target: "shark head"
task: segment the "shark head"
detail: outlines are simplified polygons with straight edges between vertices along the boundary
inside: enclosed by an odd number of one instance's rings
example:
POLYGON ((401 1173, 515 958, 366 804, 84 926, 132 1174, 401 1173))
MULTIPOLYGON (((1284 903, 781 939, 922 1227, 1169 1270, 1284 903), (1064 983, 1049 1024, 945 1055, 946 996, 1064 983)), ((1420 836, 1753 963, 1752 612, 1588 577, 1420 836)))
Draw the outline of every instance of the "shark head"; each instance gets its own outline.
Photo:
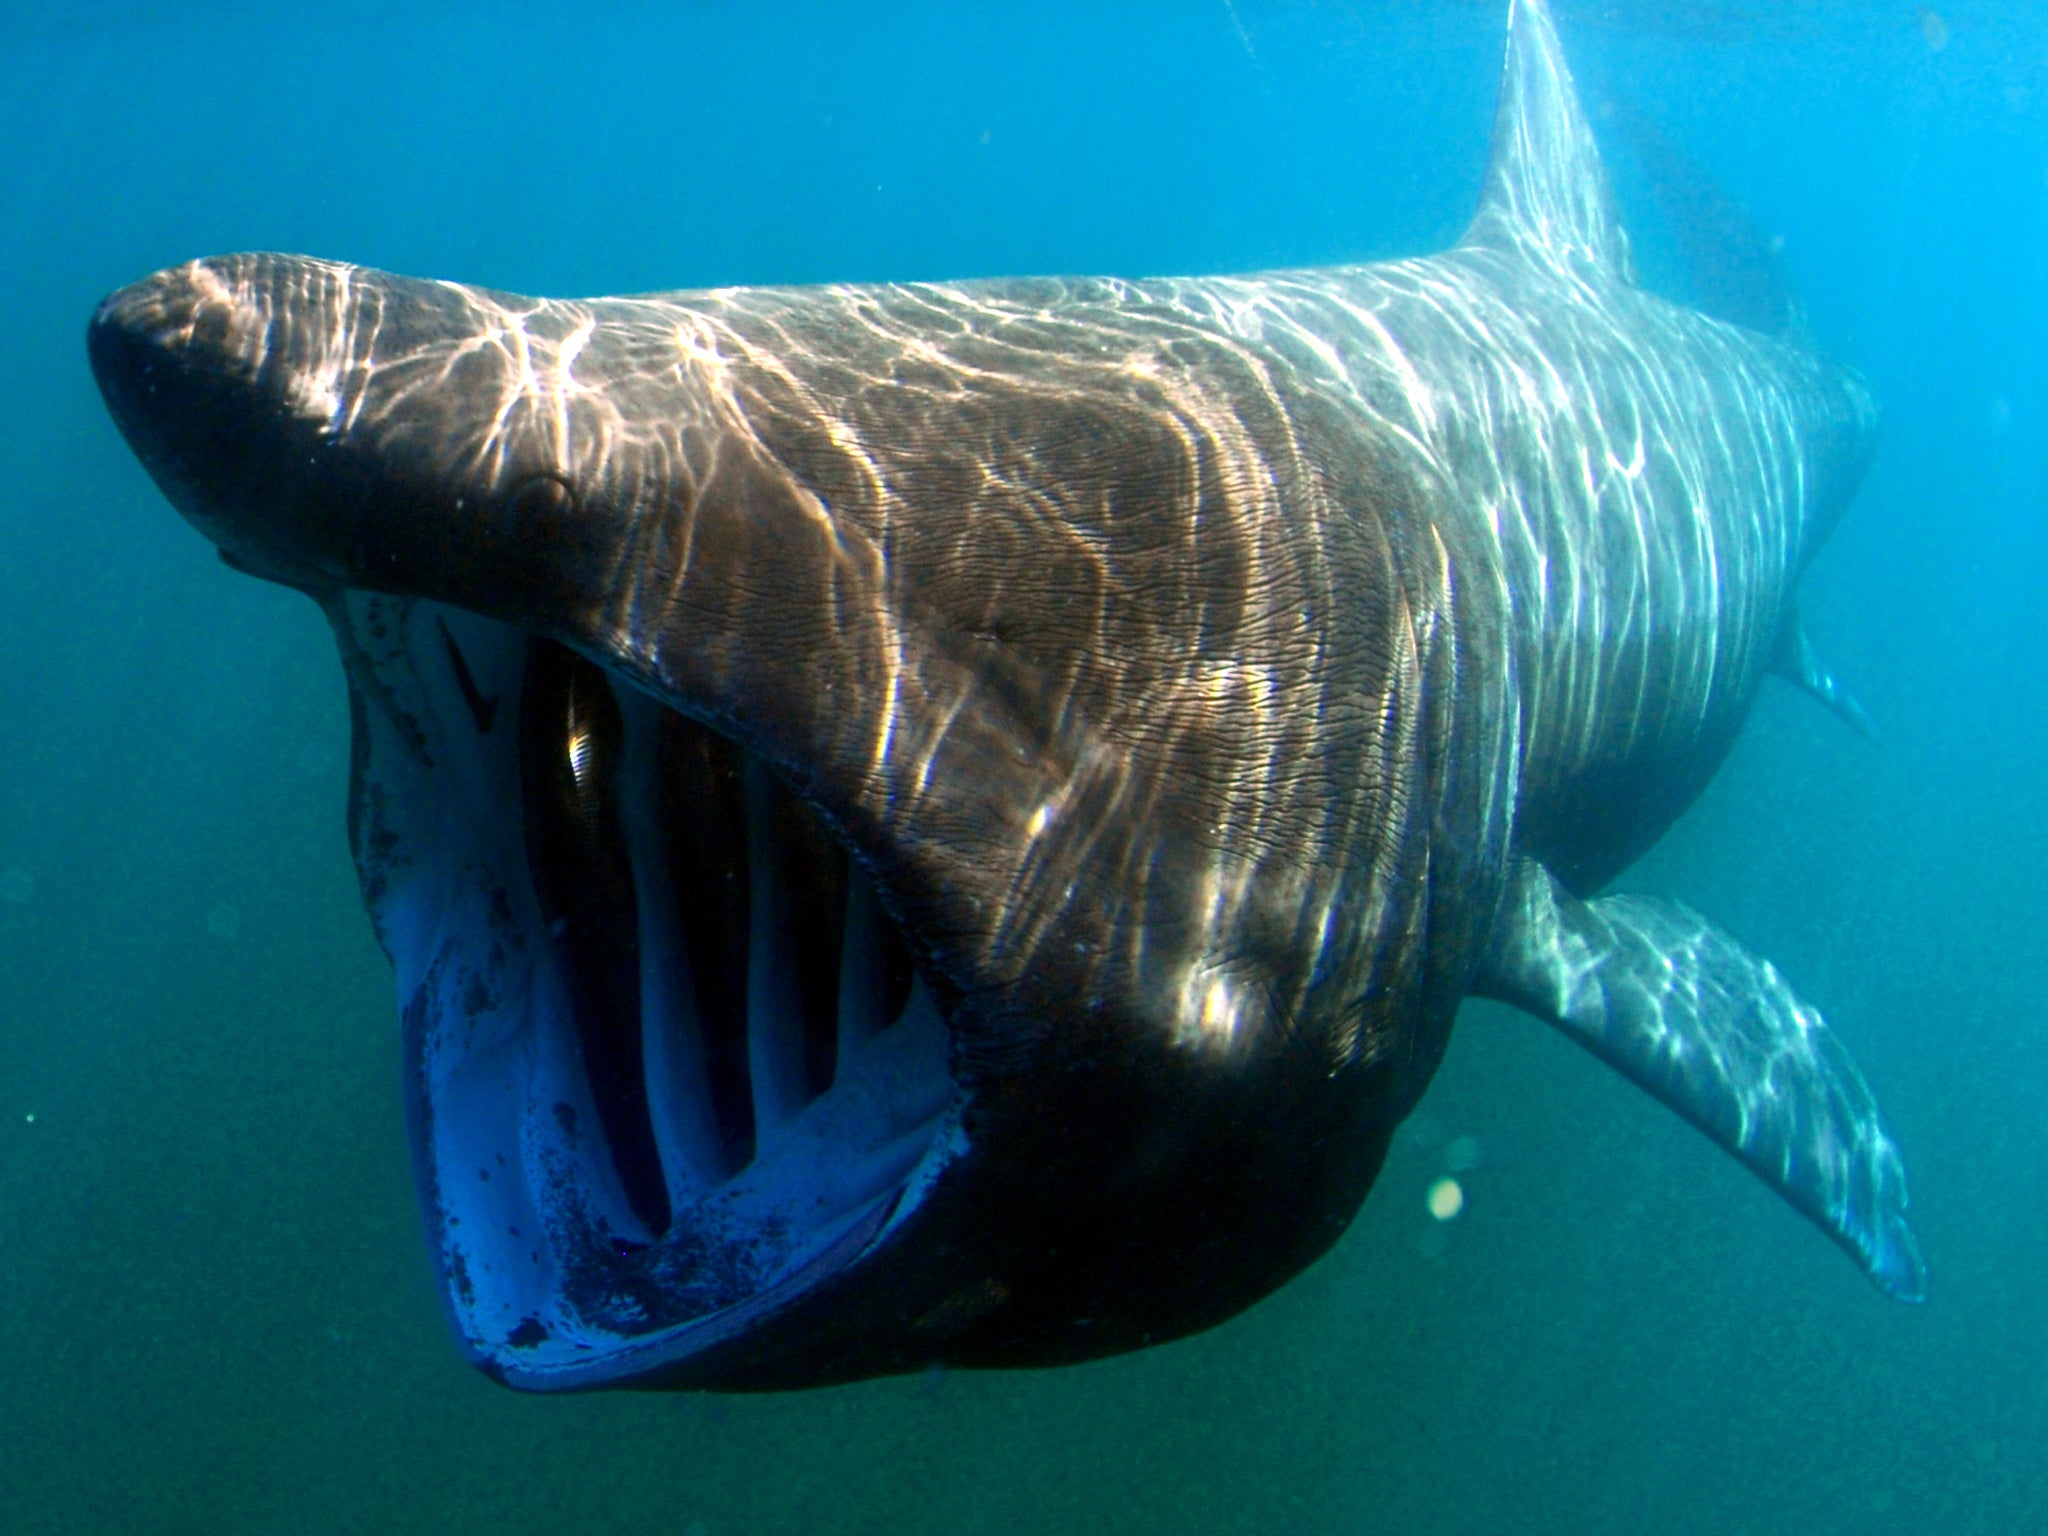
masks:
POLYGON ((1423 977, 1430 714, 1418 570, 1373 514, 1429 491, 1315 436, 1361 429, 1306 400, 1294 418, 1298 484, 1187 429, 1200 407, 1057 315, 1055 284, 828 292, 760 290, 565 304, 267 254, 208 260, 159 274, 109 297, 91 323, 90 358, 117 423, 170 498, 236 567, 312 594, 334 623, 354 702, 351 834, 366 903, 398 975, 416 1172, 455 1330, 478 1365, 517 1387, 803 1385, 942 1363, 1039 1365, 1127 1349, 1217 1322, 1299 1270, 1342 1231, 1440 1045, 1455 990, 1423 977), (939 367, 916 331, 986 336, 939 367))

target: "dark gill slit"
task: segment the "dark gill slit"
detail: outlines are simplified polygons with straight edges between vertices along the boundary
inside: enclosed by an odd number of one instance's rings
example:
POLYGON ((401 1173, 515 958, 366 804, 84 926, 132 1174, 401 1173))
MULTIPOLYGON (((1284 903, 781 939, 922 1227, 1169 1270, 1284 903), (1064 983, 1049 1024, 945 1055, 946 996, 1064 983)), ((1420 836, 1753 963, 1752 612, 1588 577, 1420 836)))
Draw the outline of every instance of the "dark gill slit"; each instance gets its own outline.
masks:
POLYGON ((620 823, 618 783, 624 736, 620 712, 605 674, 592 663, 553 643, 534 639, 529 645, 520 709, 520 758, 527 854, 536 893, 568 994, 585 1074, 622 1195, 650 1237, 664 1233, 672 1218, 667 1186, 649 1112, 643 1053, 638 912, 629 849, 620 823))
POLYGON ((734 744, 697 722, 670 712, 663 721, 659 748, 660 820, 666 831, 665 859, 673 882, 678 917, 698 1003, 706 1079, 727 1177, 754 1160, 756 1137, 748 1047, 749 866, 742 753, 734 744))
POLYGON ((784 832, 789 820, 787 788, 759 761, 749 757, 743 771, 749 834, 750 916, 748 971, 748 1048, 760 1153, 766 1155, 781 1132, 796 1120, 810 1101, 806 1063, 805 1026, 800 979, 804 966, 797 947, 794 915, 799 897, 789 855, 794 851, 784 832))
POLYGON ((802 1016, 803 1079, 808 1098, 815 1098, 830 1089, 837 1064, 840 971, 847 905, 849 859, 843 848, 818 823, 801 800, 778 784, 774 808, 774 828, 788 885, 792 953, 798 1001, 802 1016))
POLYGON ((869 880, 857 869, 850 874, 845 912, 838 997, 839 1054, 847 1055, 899 1019, 907 1005, 915 975, 915 963, 898 929, 883 908, 869 880))

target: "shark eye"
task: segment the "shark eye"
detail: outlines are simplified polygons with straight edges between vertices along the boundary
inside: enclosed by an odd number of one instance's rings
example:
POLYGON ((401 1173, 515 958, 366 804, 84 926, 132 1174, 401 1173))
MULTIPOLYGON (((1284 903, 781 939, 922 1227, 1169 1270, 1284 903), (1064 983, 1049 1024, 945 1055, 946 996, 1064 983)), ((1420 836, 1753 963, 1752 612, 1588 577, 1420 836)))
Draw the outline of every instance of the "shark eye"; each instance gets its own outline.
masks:
POLYGON ((507 501, 508 526, 524 531, 544 534, 557 527, 576 511, 576 497, 565 479, 553 472, 530 476, 516 487, 507 501))

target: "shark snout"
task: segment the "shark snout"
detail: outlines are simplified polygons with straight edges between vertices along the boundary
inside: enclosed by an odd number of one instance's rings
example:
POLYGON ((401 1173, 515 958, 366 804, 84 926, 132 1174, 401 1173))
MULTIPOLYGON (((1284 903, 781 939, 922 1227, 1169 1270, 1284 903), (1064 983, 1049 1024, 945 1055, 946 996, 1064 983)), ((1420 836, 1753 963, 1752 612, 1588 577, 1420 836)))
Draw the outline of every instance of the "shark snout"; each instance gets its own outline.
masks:
POLYGON ((585 408, 574 368, 594 330, 584 319, 517 296, 283 254, 216 256, 158 273, 109 296, 91 319, 87 346, 96 378, 121 431, 173 504, 241 570, 315 592, 355 588, 431 597, 481 609, 509 603, 515 623, 548 618, 542 609, 567 607, 613 563, 616 526, 583 495, 582 470, 617 453, 617 424, 585 408))
POLYGON ((329 261, 257 253, 212 258, 159 272, 109 296, 90 321, 87 351, 115 423, 174 505, 240 569, 314 592, 356 586, 402 590, 433 585, 436 561, 478 462, 476 414, 414 390, 418 378, 439 378, 450 355, 476 334, 464 294, 445 284, 398 279, 329 261))
POLYGON ((319 575, 289 543, 300 542, 293 528, 294 462, 302 462, 308 424, 301 421, 302 371, 293 359, 291 291, 300 287, 284 258, 240 257, 195 262, 162 271, 118 291, 101 303, 88 326, 88 353, 96 380, 121 433, 174 505, 234 563, 259 574, 303 586, 319 575))
POLYGON ((102 301, 91 322, 87 344, 96 371, 104 381, 109 367, 174 357, 215 365, 241 362, 252 372, 267 351, 275 306, 255 259, 231 259, 227 262, 197 261, 161 271, 121 289, 102 301))
POLYGON ((208 446, 236 420, 244 433, 248 424, 239 417, 270 348, 271 308, 246 289, 229 285, 208 263, 194 263, 152 275, 109 296, 95 312, 88 330, 88 353, 95 377, 119 427, 149 468, 161 479, 167 470, 189 475, 203 466, 208 446))
POLYGON ((333 337, 346 325, 334 265, 289 257, 258 255, 214 258, 163 270, 117 291, 100 304, 88 327, 88 354, 97 380, 120 426, 155 469, 157 456, 188 457, 226 430, 245 437, 264 428, 247 414, 253 406, 300 415, 312 403, 306 383, 325 365, 332 378, 333 337))

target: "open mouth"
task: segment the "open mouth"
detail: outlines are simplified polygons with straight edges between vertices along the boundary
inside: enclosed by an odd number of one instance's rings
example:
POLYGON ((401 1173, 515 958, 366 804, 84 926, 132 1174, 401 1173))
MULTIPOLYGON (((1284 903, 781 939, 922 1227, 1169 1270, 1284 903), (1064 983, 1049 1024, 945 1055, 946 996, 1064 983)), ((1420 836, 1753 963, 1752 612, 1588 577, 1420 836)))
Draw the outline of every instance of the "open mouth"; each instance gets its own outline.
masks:
POLYGON ((571 649, 453 607, 352 591, 329 605, 352 685, 356 740, 350 828, 366 899, 399 978, 415 1156, 435 1252, 458 1331, 477 1364, 522 1387, 583 1387, 658 1370, 741 1333, 874 1250, 951 1153, 960 1097, 949 1067, 946 1023, 867 873, 794 790, 736 743, 571 649))

